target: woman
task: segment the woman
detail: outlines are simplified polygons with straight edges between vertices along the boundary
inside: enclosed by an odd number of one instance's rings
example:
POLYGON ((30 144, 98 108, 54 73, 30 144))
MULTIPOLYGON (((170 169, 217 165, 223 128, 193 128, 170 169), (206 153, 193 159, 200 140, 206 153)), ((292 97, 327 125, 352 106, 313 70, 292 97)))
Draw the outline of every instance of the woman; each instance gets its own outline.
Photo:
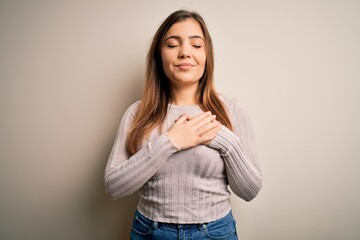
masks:
POLYGON ((147 58, 146 84, 142 100, 129 107, 122 119, 112 151, 105 170, 105 183, 107 194, 114 199, 127 196, 139 190, 140 198, 130 234, 132 239, 237 239, 235 223, 231 213, 228 184, 236 195, 247 201, 253 199, 262 187, 262 177, 256 153, 253 135, 248 117, 243 109, 235 99, 217 94, 213 86, 213 73, 214 65, 212 41, 203 19, 198 13, 181 10, 173 13, 164 21, 155 34, 147 58))

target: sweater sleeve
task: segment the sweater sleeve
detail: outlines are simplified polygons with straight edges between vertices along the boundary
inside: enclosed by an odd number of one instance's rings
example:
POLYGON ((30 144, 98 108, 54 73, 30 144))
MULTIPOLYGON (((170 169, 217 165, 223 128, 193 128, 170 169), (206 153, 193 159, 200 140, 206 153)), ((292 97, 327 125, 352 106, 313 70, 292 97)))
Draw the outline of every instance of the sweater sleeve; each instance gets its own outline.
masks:
POLYGON ((234 130, 233 132, 224 126, 222 126, 214 140, 210 143, 210 147, 214 148, 219 150, 224 160, 229 184, 233 192, 242 199, 249 201, 256 197, 256 196, 262 187, 262 177, 260 165, 257 156, 255 148, 255 142, 249 118, 247 114, 238 102, 235 103, 228 106, 229 113, 232 120, 234 130))
POLYGON ((166 133, 159 136, 146 143, 139 151, 132 156, 129 156, 126 150, 126 141, 127 131, 133 119, 133 117, 139 102, 138 102, 129 107, 122 119, 116 135, 116 139, 107 163, 104 175, 105 187, 107 195, 112 199, 116 199, 122 197, 129 196, 144 185, 163 165, 172 154, 178 151, 170 141, 166 133))

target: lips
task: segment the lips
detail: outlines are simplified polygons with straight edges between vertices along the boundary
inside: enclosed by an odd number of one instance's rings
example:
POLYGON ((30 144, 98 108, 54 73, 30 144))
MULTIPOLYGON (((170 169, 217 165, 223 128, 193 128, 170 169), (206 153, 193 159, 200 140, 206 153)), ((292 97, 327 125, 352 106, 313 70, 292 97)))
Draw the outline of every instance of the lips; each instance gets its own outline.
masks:
POLYGON ((181 70, 186 70, 190 69, 196 65, 189 63, 179 63, 181 64, 176 64, 175 67, 181 70))

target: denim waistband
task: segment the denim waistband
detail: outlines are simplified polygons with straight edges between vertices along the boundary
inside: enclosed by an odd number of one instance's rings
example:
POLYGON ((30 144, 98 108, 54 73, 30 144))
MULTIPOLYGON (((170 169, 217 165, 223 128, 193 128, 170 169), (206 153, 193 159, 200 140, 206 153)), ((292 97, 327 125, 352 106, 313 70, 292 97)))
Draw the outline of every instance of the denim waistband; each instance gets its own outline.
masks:
POLYGON ((197 229, 206 227, 209 225, 215 224, 218 221, 225 221, 223 220, 233 221, 233 218, 231 210, 225 217, 224 217, 214 221, 205 223, 184 224, 158 222, 150 219, 149 219, 143 215, 137 210, 136 209, 135 216, 137 218, 150 226, 151 225, 154 229, 158 228, 159 225, 165 226, 170 228, 179 229, 192 229, 197 228, 197 229))

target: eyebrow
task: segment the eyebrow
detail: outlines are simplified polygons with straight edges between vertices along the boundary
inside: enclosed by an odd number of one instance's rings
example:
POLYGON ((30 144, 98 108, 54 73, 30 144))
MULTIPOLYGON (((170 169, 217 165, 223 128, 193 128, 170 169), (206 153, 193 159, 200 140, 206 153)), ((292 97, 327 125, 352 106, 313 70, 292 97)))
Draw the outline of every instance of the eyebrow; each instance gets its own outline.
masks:
MULTIPOLYGON (((174 35, 172 35, 168 37, 164 40, 166 41, 172 38, 174 38, 178 40, 181 40, 180 36, 174 35)), ((193 35, 189 36, 190 39, 194 39, 198 38, 204 41, 205 43, 205 41, 201 36, 197 35, 193 35)))

